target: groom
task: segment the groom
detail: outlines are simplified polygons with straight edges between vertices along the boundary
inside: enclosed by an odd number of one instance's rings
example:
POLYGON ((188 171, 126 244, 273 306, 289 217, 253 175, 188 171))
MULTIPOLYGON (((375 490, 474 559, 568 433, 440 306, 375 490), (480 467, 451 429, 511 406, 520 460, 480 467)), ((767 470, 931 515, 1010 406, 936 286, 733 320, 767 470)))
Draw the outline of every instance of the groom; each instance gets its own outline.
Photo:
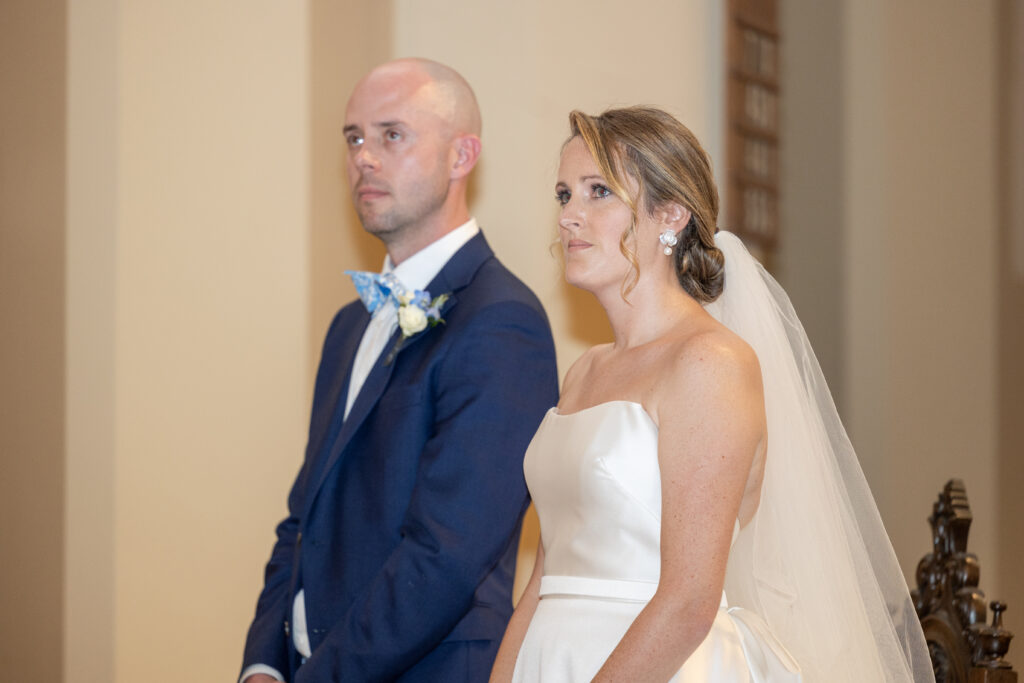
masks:
POLYGON ((297 683, 340 681, 485 681, 511 611, 511 592, 521 517, 528 503, 522 469, 523 454, 546 409, 558 400, 553 342, 544 311, 535 296, 497 261, 467 208, 467 180, 480 154, 480 114, 470 86, 454 70, 429 60, 403 59, 380 65, 357 83, 348 103, 344 128, 348 151, 348 176, 355 207, 365 229, 386 244, 385 277, 354 273, 362 299, 338 312, 327 334, 316 382, 306 458, 288 497, 289 515, 280 525, 245 648, 242 679, 246 683, 281 680, 297 683))

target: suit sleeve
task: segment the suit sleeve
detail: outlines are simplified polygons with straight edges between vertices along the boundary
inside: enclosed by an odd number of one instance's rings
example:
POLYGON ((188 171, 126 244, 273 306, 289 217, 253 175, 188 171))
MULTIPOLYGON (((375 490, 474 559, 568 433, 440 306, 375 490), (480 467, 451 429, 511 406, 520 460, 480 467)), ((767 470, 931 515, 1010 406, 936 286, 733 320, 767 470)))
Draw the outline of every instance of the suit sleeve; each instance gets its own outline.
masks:
MULTIPOLYGON (((257 602, 256 613, 248 632, 243 659, 243 669, 255 664, 263 664, 283 672, 289 671, 287 637, 285 623, 290 612, 289 596, 298 526, 298 519, 291 513, 276 528, 277 539, 264 572, 264 586, 257 602)), ((293 504, 306 470, 304 465, 289 496, 289 510, 301 509, 293 504)))
POLYGON ((497 563, 516 532, 528 501, 522 467, 524 452, 545 411, 557 401, 557 373, 550 329, 542 312, 521 302, 502 302, 475 313, 438 367, 434 431, 421 454, 415 491, 402 526, 402 539, 364 592, 358 596, 296 676, 299 683, 332 680, 393 680, 437 646, 470 608, 476 588, 497 563), (387 618, 401 613, 402 619, 387 618))
MULTIPOLYGON (((291 614, 291 585, 298 537, 299 515, 303 509, 310 459, 308 453, 288 495, 288 516, 276 527, 276 540, 264 574, 264 586, 258 599, 255 616, 248 632, 244 652, 242 670, 259 663, 286 673, 290 670, 288 640, 285 625, 291 614)), ((329 392, 330 378, 336 374, 336 359, 331 353, 333 336, 339 326, 340 312, 334 318, 327 334, 318 374, 311 420, 311 436, 318 420, 326 419, 323 404, 332 402, 324 395, 329 392)))

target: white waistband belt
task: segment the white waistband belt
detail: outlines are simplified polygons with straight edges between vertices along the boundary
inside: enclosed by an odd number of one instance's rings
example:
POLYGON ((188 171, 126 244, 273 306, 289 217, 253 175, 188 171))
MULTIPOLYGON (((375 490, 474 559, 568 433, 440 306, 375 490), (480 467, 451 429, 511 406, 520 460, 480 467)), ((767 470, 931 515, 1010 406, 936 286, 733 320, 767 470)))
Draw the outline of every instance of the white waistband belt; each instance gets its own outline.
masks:
POLYGON ((541 596, 555 594, 575 595, 641 601, 647 601, 652 598, 657 588, 658 584, 654 582, 606 579, 572 576, 559 576, 547 575, 542 577, 539 593, 541 596))

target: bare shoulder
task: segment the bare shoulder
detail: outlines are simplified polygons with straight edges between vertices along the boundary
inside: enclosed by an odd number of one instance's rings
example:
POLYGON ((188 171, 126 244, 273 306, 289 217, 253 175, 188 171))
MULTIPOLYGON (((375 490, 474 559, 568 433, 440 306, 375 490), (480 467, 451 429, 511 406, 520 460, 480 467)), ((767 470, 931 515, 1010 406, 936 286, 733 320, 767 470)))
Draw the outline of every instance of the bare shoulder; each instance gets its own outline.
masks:
POLYGON ((602 344, 587 349, 570 367, 566 373, 563 381, 562 394, 564 396, 572 391, 574 387, 585 379, 590 372, 595 359, 608 350, 611 344, 602 344))
POLYGON ((755 352, 745 341, 727 328, 717 323, 684 337, 677 342, 667 371, 673 375, 681 373, 684 377, 697 378, 709 373, 726 377, 733 376, 739 379, 756 377, 760 383, 760 366, 755 352))
POLYGON ((665 358, 657 392, 658 403, 678 406, 682 402, 697 400, 703 402, 734 401, 741 402, 745 398, 760 401, 763 392, 760 366, 755 352, 743 339, 716 322, 676 340, 665 358))

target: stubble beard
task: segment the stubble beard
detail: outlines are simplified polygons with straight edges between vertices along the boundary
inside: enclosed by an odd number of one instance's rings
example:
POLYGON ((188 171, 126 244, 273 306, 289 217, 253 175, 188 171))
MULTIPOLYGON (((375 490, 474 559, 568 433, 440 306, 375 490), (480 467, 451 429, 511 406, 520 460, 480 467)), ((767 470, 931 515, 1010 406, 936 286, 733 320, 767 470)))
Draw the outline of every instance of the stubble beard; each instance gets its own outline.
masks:
POLYGON ((401 206, 395 204, 383 211, 378 212, 369 207, 363 208, 357 202, 355 208, 365 231, 381 240, 386 246, 401 241, 405 235, 413 234, 427 217, 437 212, 445 204, 450 187, 446 183, 439 183, 427 193, 415 197, 401 206))
POLYGON ((379 213, 372 210, 363 210, 357 205, 356 212, 365 231, 370 234, 375 236, 386 242, 388 241, 388 236, 401 231, 403 221, 401 221, 394 211, 379 213))

